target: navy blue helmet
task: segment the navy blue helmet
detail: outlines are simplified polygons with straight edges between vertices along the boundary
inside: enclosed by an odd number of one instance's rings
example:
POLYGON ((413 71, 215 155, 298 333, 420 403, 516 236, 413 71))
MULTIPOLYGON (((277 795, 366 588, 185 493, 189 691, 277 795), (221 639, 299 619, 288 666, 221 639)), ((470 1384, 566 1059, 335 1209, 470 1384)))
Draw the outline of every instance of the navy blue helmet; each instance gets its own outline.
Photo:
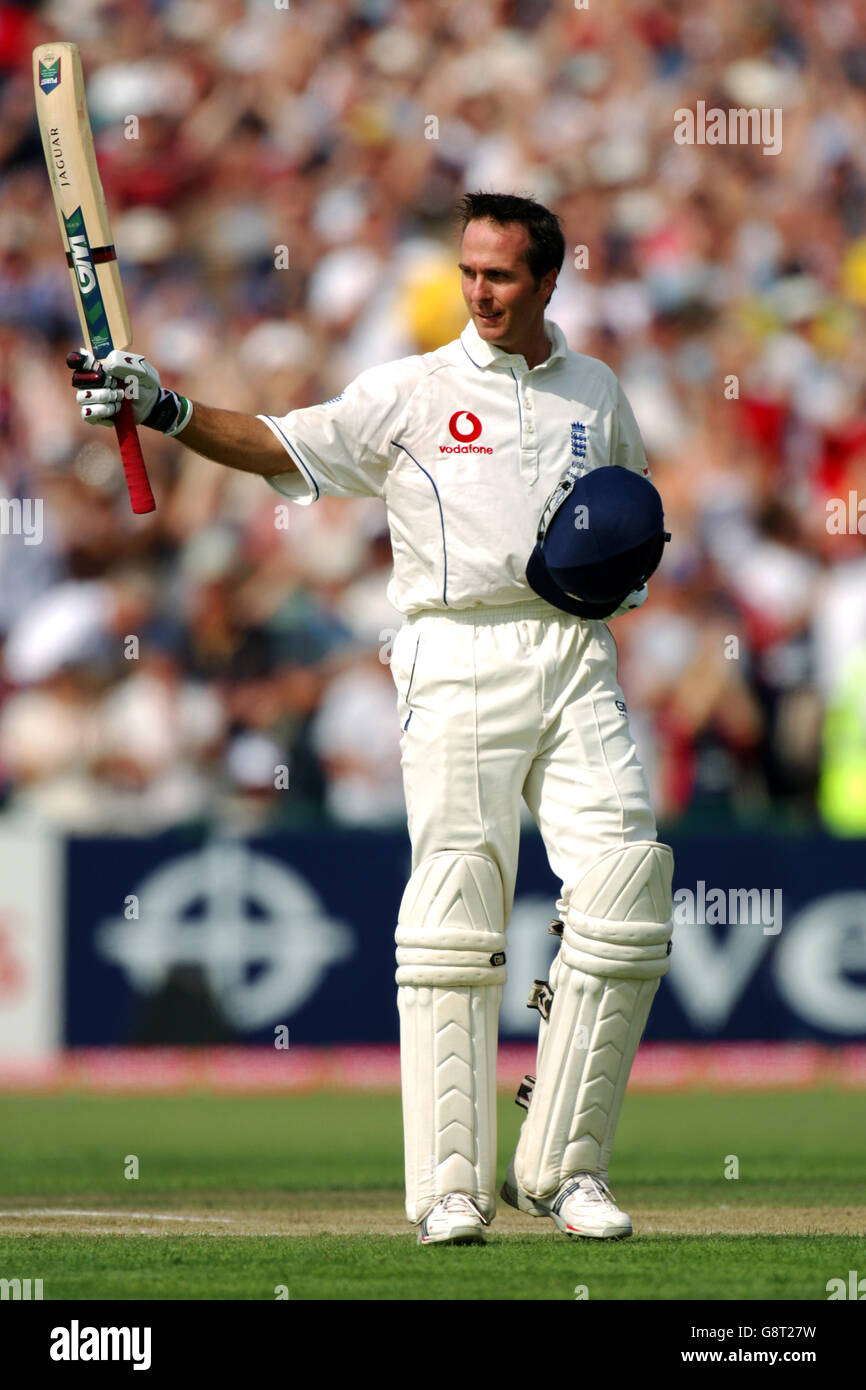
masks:
POLYGON ((558 608, 575 616, 603 619, 611 615, 632 590, 640 588, 658 567, 669 533, 665 531, 661 497, 649 479, 620 466, 605 466, 576 477, 566 474, 545 505, 539 526, 536 544, 526 569, 526 579, 535 592, 558 608))

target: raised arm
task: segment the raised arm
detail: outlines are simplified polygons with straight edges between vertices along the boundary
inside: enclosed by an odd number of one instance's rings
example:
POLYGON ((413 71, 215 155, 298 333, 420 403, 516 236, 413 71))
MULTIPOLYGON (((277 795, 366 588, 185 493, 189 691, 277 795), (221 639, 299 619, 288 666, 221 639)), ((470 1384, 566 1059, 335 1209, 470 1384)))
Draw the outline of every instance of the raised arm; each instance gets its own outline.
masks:
POLYGON ((181 439, 184 445, 200 455, 231 468, 266 477, 295 471, 295 465, 275 435, 263 421, 253 416, 193 402, 162 386, 156 369, 144 358, 128 351, 114 351, 99 364, 85 352, 71 353, 66 361, 73 370, 72 382, 83 419, 89 423, 111 425, 126 394, 131 400, 136 423, 181 439))

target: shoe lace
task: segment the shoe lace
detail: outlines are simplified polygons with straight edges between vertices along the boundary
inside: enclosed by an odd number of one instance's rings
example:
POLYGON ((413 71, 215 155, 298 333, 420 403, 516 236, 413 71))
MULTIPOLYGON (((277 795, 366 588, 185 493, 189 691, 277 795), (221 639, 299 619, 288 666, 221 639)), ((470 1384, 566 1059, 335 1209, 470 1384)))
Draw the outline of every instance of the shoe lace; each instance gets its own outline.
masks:
POLYGON ((589 1203, 607 1206, 615 1206, 615 1201, 612 1193, 603 1180, 594 1175, 586 1173, 575 1176, 560 1193, 557 1206, 561 1206, 568 1196, 579 1189, 589 1203))
POLYGON ((467 1195, 460 1193, 449 1193, 442 1198, 440 1204, 443 1211, 453 1211, 468 1212, 479 1217, 487 1224, 485 1219, 476 1204, 467 1195))

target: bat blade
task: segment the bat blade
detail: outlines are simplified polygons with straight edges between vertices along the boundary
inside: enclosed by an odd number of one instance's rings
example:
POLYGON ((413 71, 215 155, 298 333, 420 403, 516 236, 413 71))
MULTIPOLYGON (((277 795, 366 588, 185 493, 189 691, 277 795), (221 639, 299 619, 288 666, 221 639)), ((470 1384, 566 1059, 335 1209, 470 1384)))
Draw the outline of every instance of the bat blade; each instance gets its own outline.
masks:
MULTIPOLYGON (((125 349, 131 344, 131 328, 104 195, 96 161, 79 50, 74 43, 60 42, 41 45, 33 51, 34 96, 41 138, 83 337, 95 357, 102 359, 114 349, 125 349)), ((115 424, 134 513, 154 511, 155 505, 128 401, 115 424)))

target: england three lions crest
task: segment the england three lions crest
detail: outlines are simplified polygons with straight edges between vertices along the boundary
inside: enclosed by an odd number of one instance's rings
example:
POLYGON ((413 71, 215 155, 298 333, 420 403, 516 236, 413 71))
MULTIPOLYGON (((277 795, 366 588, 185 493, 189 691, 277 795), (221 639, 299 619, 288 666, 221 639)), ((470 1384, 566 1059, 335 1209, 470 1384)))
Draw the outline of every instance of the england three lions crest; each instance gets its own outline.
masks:
POLYGON ((576 460, 585 461, 587 456, 588 436, 588 428, 583 422, 572 422, 570 431, 571 443, 571 457, 576 460))

